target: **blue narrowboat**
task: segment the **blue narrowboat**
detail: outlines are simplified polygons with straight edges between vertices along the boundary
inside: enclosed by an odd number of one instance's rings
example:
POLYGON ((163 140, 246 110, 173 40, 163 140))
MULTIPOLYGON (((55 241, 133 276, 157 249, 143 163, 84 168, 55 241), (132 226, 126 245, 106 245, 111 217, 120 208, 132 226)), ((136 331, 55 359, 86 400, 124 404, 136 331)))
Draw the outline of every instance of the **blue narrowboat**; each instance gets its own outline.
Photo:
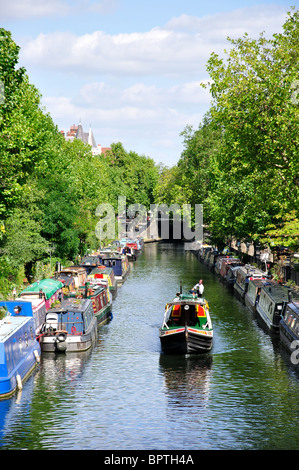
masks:
POLYGON ((18 390, 22 389, 23 383, 29 376, 40 361, 40 355, 41 351, 40 346, 36 338, 34 319, 32 315, 26 315, 27 309, 19 302, 14 302, 14 306, 8 304, 10 302, 0 301, 0 308, 7 313, 0 321, 0 399, 8 398, 18 390))
POLYGON ((115 278, 118 283, 123 283, 129 271, 130 267, 127 256, 119 254, 120 253, 114 253, 110 253, 100 254, 101 260, 101 264, 107 267, 111 267, 113 269, 115 278))
POLYGON ((38 336, 40 332, 41 327, 45 320, 46 312, 46 306, 44 298, 40 299, 36 299, 34 298, 30 299, 22 298, 12 301, 11 300, 7 301, 0 301, 0 307, 4 307, 7 311, 9 315, 15 315, 14 309, 19 306, 22 310, 22 316, 32 317, 34 321, 34 328, 36 336, 38 336))

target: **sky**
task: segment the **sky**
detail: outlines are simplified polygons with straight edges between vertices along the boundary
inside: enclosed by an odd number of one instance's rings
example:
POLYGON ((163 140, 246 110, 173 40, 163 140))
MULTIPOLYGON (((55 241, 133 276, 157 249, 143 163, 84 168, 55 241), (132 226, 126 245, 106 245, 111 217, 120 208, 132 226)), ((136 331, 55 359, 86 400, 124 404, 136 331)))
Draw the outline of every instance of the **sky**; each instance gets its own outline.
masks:
POLYGON ((157 163, 170 167, 177 163, 184 148, 182 133, 187 126, 192 126, 195 131, 210 107, 211 97, 208 91, 199 85, 210 80, 205 66, 213 51, 223 58, 230 45, 226 37, 237 38, 247 33, 252 38, 257 38, 262 31, 267 37, 282 31, 282 27, 292 6, 299 7, 294 0, 246 0, 242 1, 164 0, 0 0, 0 27, 11 31, 13 40, 20 46, 19 65, 25 67, 31 83, 37 87, 42 96, 42 105, 51 116, 58 129, 68 131, 71 125, 81 122, 86 133, 91 126, 97 144, 108 148, 113 143, 121 142, 126 150, 150 157, 157 163))

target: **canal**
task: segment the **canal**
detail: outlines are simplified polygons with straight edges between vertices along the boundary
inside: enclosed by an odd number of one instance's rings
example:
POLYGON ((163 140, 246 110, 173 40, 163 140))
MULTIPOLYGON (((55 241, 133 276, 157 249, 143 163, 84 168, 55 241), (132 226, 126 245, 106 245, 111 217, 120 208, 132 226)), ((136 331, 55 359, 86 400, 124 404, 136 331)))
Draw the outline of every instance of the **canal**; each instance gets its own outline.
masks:
POLYGON ((146 245, 113 303, 113 321, 100 329, 97 344, 89 352, 76 355, 43 355, 40 366, 24 385, 22 392, 0 403, 0 449, 58 450, 222 450, 299 449, 298 421, 299 417, 299 373, 276 341, 261 329, 252 315, 191 252, 178 245, 153 243, 146 245), (168 356, 161 353, 158 330, 162 321, 165 303, 176 294, 181 281, 185 292, 200 279, 204 279, 205 295, 209 302, 214 331, 214 347, 208 356, 168 356))

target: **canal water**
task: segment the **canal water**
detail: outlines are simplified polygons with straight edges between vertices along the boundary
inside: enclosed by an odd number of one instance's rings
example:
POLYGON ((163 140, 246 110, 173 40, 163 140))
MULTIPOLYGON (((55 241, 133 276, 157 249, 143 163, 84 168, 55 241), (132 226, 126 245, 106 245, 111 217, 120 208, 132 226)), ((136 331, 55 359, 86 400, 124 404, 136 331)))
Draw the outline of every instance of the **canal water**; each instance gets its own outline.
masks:
POLYGON ((279 344, 261 329, 253 316, 193 254, 177 244, 147 244, 113 303, 113 320, 99 330, 98 341, 91 351, 75 355, 43 355, 40 366, 24 385, 22 392, 0 403, 0 449, 19 450, 204 450, 299 449, 298 421, 299 417, 299 373, 279 344), (161 352, 158 330, 162 321, 165 303, 174 296, 182 281, 183 291, 189 290, 201 277, 204 281, 205 295, 209 302, 214 331, 214 346, 209 356, 167 356, 161 352))

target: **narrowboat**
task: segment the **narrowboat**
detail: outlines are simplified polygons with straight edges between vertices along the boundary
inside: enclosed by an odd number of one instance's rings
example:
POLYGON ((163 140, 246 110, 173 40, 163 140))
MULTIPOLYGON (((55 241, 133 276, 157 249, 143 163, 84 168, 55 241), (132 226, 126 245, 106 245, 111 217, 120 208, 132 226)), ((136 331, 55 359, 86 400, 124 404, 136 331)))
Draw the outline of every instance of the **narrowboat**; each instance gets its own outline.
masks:
POLYGON ((221 259, 220 267, 219 272, 220 279, 225 282, 226 280, 226 278, 229 267, 233 266, 237 266, 240 267, 244 265, 238 258, 230 257, 226 257, 221 259))
POLYGON ((85 282, 87 277, 86 271, 83 267, 75 266, 69 266, 71 267, 67 267, 60 270, 59 273, 55 273, 55 279, 57 275, 57 280, 59 280, 65 284, 67 282, 63 281, 68 278, 74 280, 69 283, 67 283, 69 286, 69 291, 70 291, 77 288, 81 285, 84 285, 85 282))
POLYGON ((60 273, 54 273, 53 279, 58 280, 63 283, 63 285, 62 290, 63 294, 67 294, 72 291, 75 290, 76 287, 75 282, 75 278, 59 272, 60 273))
POLYGON ((236 281, 236 276, 237 272, 240 267, 241 266, 234 266, 230 265, 227 272, 226 279, 226 287, 231 290, 235 289, 234 288, 234 285, 236 281))
POLYGON ((27 309, 23 308, 23 304, 17 302, 11 311, 7 312, 7 303, 1 301, 1 309, 5 312, 1 315, 0 326, 0 399, 8 398, 23 387, 23 383, 30 375, 40 361, 41 348, 36 338, 34 319, 32 315, 28 316, 26 314, 27 309))
POLYGON ((18 298, 31 300, 32 299, 44 298, 45 302, 46 310, 49 310, 54 302, 60 299, 63 294, 62 289, 63 283, 54 279, 44 279, 35 282, 27 287, 19 294, 18 298))
POLYGON ((127 243, 122 249, 121 253, 127 256, 129 261, 136 261, 137 257, 137 244, 133 243, 127 243))
POLYGON ((236 280, 234 284, 234 294, 241 302, 245 304, 245 295, 247 291, 248 285, 249 280, 258 278, 262 279, 266 279, 266 274, 260 270, 248 264, 238 268, 236 274, 236 280))
POLYGON ((290 302, 291 290, 285 286, 277 284, 267 285, 263 286, 260 293, 260 297, 258 303, 256 307, 256 311, 258 318, 262 320, 263 325, 272 333, 279 333, 279 329, 280 321, 282 317, 284 309, 288 302, 290 302))
POLYGON ((162 350, 166 353, 181 353, 185 354, 200 353, 207 353, 212 349, 213 339, 213 331, 212 324, 209 312, 209 307, 207 302, 203 297, 199 297, 195 294, 178 294, 175 298, 166 305, 163 322, 159 330, 159 334, 162 350))
POLYGON ((21 308, 22 316, 31 317, 33 318, 35 335, 38 336, 40 332, 41 327, 45 320, 46 314, 46 306, 44 298, 30 298, 20 299, 14 300, 0 301, 0 307, 4 307, 10 315, 14 315, 14 309, 17 307, 21 308))
POLYGON ((203 245, 199 251, 199 259, 203 262, 207 253, 208 252, 212 250, 212 246, 208 245, 203 245))
POLYGON ((291 353, 298 348, 299 342, 299 300, 293 301, 287 304, 282 318, 280 322, 279 328, 280 340, 284 347, 291 353))
POLYGON ((109 254, 107 253, 101 255, 101 262, 100 264, 113 269, 115 278, 118 284, 122 284, 125 280, 130 268, 129 263, 127 256, 119 254, 120 253, 113 253, 109 254))
POLYGON ((94 314, 92 300, 88 299, 69 298, 61 301, 61 303, 47 312, 45 323, 43 324, 39 338, 40 345, 42 352, 64 352, 68 353, 85 351, 91 347, 95 341, 97 336, 98 322, 94 314))
POLYGON ((209 260, 211 256, 214 252, 212 249, 210 250, 206 250, 203 260, 203 262, 207 267, 209 264, 209 260))
POLYGON ((219 256, 219 252, 216 250, 215 250, 211 252, 208 262, 208 267, 213 273, 214 271, 214 269, 217 258, 219 256))
POLYGON ((275 282, 271 280, 259 279, 250 279, 248 283, 248 287, 245 296, 244 301, 245 299, 245 304, 252 313, 256 313, 256 307, 259 301, 260 293, 263 286, 268 285, 273 285, 276 283, 275 282))
POLYGON ((94 314, 98 321, 98 324, 101 325, 111 320, 112 316, 112 301, 109 290, 107 286, 93 284, 86 282, 85 286, 81 286, 75 291, 68 294, 65 298, 72 298, 91 299, 92 301, 93 310, 94 314))
POLYGON ((111 294, 113 299, 115 299, 116 298, 118 286, 115 278, 113 269, 105 266, 104 265, 100 265, 92 270, 88 276, 88 281, 92 283, 98 283, 102 281, 102 280, 107 282, 101 284, 103 284, 107 285, 111 294))
POLYGON ((92 255, 88 256, 84 256, 79 265, 80 267, 85 269, 86 273, 86 276, 88 276, 93 269, 99 265, 102 264, 101 261, 101 257, 98 255, 92 255))

